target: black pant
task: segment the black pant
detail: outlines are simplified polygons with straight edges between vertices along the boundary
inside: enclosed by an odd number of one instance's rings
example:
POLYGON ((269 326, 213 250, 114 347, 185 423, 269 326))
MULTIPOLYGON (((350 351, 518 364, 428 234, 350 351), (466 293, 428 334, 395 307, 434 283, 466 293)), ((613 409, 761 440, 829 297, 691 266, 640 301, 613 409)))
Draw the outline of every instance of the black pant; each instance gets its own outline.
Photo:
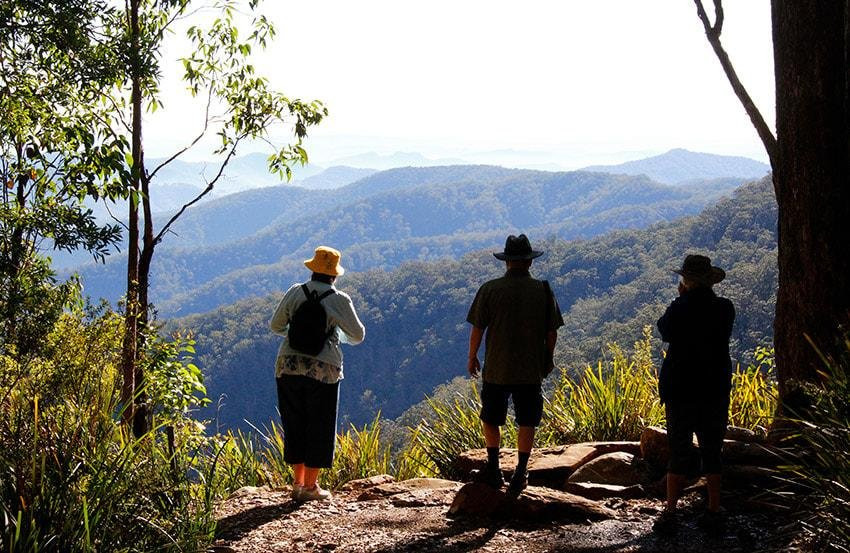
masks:
POLYGON ((303 464, 312 468, 328 468, 332 467, 336 439, 337 411, 339 383, 327 384, 305 376, 297 375, 283 375, 277 378, 277 388, 279 407, 284 435, 284 461, 289 464, 303 464))
POLYGON ((728 399, 702 403, 667 402, 666 407, 667 429, 670 452, 669 472, 676 474, 687 474, 691 457, 693 434, 697 435, 702 472, 706 474, 719 474, 722 469, 721 451, 727 427, 729 403, 728 399))

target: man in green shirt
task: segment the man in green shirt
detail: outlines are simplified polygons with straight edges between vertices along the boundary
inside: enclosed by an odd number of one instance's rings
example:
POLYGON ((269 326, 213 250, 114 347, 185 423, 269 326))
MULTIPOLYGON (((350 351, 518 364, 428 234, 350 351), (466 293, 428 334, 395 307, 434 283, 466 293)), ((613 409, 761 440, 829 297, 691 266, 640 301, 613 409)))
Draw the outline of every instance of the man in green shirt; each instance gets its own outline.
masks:
POLYGON ((478 291, 466 319, 472 325, 469 348, 468 371, 473 378, 483 373, 481 418, 488 457, 487 467, 473 475, 473 479, 500 489, 503 479, 499 465, 500 427, 505 424, 509 398, 513 400, 516 421, 518 426, 518 462, 507 491, 516 497, 527 485, 527 469, 536 427, 540 424, 543 408, 541 381, 552 371, 552 356, 557 338, 557 329, 564 324, 558 305, 546 281, 540 281, 531 277, 529 271, 533 259, 544 253, 533 250, 527 237, 508 235, 504 251, 494 253, 495 258, 506 261, 507 270, 504 276, 484 283, 478 291), (484 367, 482 371, 477 354, 486 331, 484 367))

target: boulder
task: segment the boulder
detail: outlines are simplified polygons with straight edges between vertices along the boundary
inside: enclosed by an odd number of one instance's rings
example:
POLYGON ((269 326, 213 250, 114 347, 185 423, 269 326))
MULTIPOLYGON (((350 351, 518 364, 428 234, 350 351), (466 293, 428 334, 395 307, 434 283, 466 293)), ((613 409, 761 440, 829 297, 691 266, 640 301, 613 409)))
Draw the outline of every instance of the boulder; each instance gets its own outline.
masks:
POLYGON ((740 427, 728 425, 725 438, 729 440, 741 441, 742 442, 763 442, 765 437, 765 436, 752 430, 740 427))
MULTIPOLYGON (((640 442, 592 442, 533 449, 528 467, 529 473, 529 482, 534 485, 546 486, 559 488, 566 479, 581 466, 599 456, 613 452, 625 452, 636 454, 640 452, 640 442)), ((465 452, 458 456, 454 465, 465 479, 472 470, 484 468, 487 460, 486 449, 477 449, 465 452)), ((516 449, 500 449, 500 465, 506 478, 510 477, 516 464, 516 449)))
POLYGON ((641 446, 639 441, 612 441, 608 442, 590 442, 583 444, 594 447, 598 455, 602 455, 614 452, 622 452, 629 453, 636 456, 640 456, 641 452, 641 446))
POLYGON ((776 479, 784 475, 777 469, 766 467, 746 465, 724 465, 723 470, 723 480, 730 485, 738 488, 747 487, 762 488, 774 486, 778 483, 776 479))
POLYGON ((722 452, 724 464, 743 465, 774 466, 780 465, 783 460, 781 451, 771 446, 765 444, 749 442, 744 442, 726 439, 724 442, 722 452))
POLYGON ((396 482, 389 482, 373 486, 366 489, 359 494, 357 498, 358 501, 376 500, 407 493, 423 491, 427 492, 437 490, 450 490, 453 494, 462 484, 454 481, 431 478, 417 478, 396 482))
MULTIPOLYGON (((753 464, 767 466, 775 466, 782 461, 780 450, 769 445, 762 443, 763 439, 756 433, 749 430, 730 426, 727 432, 727 438, 724 442, 722 451, 724 463, 731 464, 753 464), (745 440, 731 439, 734 437, 741 437, 745 440)), ((641 456, 656 468, 665 469, 669 460, 670 453, 665 429, 652 426, 645 428, 641 436, 641 456)), ((695 436, 693 442, 694 447, 699 446, 695 436)))
POLYGON ((623 486, 582 482, 567 482, 564 486, 563 491, 597 501, 611 498, 632 499, 636 499, 646 497, 647 493, 643 486, 639 484, 630 486, 623 486))
POLYGON ((630 486, 649 482, 649 468, 643 460, 630 453, 622 452, 613 452, 598 457, 582 466, 569 477, 568 482, 584 482, 623 486, 630 486))
POLYGON ((572 521, 601 520, 613 518, 616 512, 594 501, 575 495, 547 488, 530 486, 517 498, 512 498, 503 492, 478 483, 470 483, 463 486, 457 494, 448 512, 449 516, 457 517, 464 516, 477 516, 539 521, 544 520, 568 520, 572 521))
POLYGON ((642 431, 640 443, 641 457, 657 469, 666 469, 669 459, 670 453, 666 429, 656 426, 648 426, 642 431))
POLYGON ((339 492, 347 493, 348 492, 353 492, 357 493, 376 486, 389 483, 395 482, 395 478, 387 473, 374 476, 350 481, 344 484, 339 488, 339 492))

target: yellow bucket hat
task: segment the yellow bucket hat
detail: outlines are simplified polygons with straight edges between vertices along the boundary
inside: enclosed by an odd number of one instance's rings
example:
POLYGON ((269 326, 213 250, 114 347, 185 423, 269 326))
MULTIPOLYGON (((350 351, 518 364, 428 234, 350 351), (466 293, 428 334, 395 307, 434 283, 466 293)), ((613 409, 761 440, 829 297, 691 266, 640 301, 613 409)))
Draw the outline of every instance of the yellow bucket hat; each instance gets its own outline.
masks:
POLYGON ((340 276, 344 274, 345 270, 339 263, 341 255, 339 251, 333 248, 325 246, 320 246, 315 249, 313 258, 304 261, 304 265, 313 272, 334 276, 340 276))

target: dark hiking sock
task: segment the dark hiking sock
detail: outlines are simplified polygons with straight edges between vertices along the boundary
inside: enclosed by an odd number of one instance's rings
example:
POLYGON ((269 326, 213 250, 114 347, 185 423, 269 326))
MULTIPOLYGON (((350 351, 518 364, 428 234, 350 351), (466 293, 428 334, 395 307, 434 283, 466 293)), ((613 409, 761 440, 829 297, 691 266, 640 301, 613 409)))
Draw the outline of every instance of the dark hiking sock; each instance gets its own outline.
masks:
POLYGON ((487 455, 488 457, 487 468, 497 470, 499 469, 499 447, 487 447, 487 455))
POLYGON ((530 452, 518 452, 518 460, 515 471, 515 474, 522 475, 526 474, 528 462, 530 457, 530 452))

